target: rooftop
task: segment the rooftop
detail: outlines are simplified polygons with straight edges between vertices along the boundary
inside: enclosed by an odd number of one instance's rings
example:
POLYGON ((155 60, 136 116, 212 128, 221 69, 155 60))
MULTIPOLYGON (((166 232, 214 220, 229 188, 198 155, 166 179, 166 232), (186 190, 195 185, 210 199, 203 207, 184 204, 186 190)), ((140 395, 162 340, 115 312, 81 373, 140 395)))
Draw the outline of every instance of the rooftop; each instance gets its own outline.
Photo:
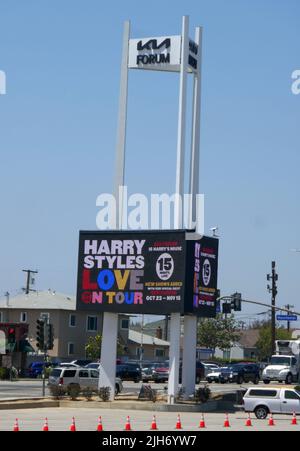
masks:
POLYGON ((32 309, 43 310, 41 309, 50 310, 76 310, 76 302, 75 297, 70 296, 51 290, 43 291, 31 292, 28 294, 22 293, 14 297, 9 298, 8 305, 7 304, 7 298, 0 299, 0 309, 32 309))
POLYGON ((169 342, 146 334, 142 334, 139 332, 130 329, 129 332, 129 340, 133 342, 138 344, 149 345, 153 345, 165 347, 169 347, 169 342))

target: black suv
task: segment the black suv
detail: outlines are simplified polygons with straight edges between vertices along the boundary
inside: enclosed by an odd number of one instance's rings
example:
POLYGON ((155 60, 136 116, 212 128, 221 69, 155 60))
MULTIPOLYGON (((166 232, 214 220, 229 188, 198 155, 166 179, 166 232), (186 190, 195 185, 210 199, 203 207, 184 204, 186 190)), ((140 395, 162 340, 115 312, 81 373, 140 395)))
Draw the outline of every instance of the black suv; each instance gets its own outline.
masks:
POLYGON ((241 363, 239 364, 235 364, 223 369, 220 374, 219 379, 221 383, 231 382, 235 382, 241 384, 244 382, 253 382, 254 384, 258 384, 260 380, 260 375, 259 366, 255 364, 245 364, 241 363))
POLYGON ((120 378, 122 380, 138 382, 142 380, 142 376, 141 371, 139 365, 135 364, 118 364, 116 367, 116 376, 120 378))

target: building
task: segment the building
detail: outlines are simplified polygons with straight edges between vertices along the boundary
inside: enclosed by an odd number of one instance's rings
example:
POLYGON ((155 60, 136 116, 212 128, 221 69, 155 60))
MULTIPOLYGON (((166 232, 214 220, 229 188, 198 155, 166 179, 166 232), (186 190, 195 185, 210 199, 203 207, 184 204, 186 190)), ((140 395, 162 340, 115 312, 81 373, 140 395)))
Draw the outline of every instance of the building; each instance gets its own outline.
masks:
POLYGON ((169 349, 170 343, 155 336, 148 335, 144 333, 139 332, 130 329, 129 331, 127 344, 128 350, 128 356, 132 359, 140 359, 141 351, 143 349, 143 360, 154 361, 163 361, 168 359, 169 353, 169 349))
MULTIPOLYGON (((102 328, 102 314, 88 311, 76 311, 76 302, 74 297, 69 296, 50 290, 45 291, 31 292, 28 294, 23 293, 9 299, 0 300, 0 322, 23 323, 29 325, 28 334, 28 338, 32 347, 37 351, 36 344, 36 330, 37 320, 41 318, 46 318, 54 327, 54 348, 48 352, 50 357, 68 361, 81 358, 85 358, 85 346, 89 337, 101 334, 102 328)), ((125 318, 120 317, 120 323, 125 318)))

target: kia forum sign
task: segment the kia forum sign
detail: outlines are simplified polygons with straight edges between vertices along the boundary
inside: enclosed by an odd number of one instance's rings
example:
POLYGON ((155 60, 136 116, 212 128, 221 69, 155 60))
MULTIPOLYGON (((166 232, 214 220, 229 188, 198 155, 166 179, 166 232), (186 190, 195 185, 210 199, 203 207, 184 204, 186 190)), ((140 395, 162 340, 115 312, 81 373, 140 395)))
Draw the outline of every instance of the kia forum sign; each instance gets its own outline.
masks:
POLYGON ((80 232, 78 270, 77 301, 77 309, 105 312, 149 314, 164 314, 176 312, 185 313, 190 313, 205 317, 214 317, 216 310, 217 271, 218 257, 218 239, 203 236, 200 240, 188 240, 186 231, 174 231, 152 231, 80 232))
MULTIPOLYGON (((128 69, 140 69, 170 71, 179 72, 181 66, 182 36, 170 36, 166 37, 154 37, 139 39, 129 39, 129 54, 128 69)), ((199 52, 198 46, 194 41, 189 40, 188 72, 197 71, 198 66, 199 52)))

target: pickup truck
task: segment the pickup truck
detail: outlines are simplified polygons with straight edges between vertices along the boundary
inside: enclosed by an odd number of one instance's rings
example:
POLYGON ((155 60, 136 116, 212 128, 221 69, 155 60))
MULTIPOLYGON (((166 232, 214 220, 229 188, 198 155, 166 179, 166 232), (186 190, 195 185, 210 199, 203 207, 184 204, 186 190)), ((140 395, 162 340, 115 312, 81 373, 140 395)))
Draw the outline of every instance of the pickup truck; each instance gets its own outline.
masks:
POLYGON ((300 414, 300 391, 290 388, 280 388, 276 387, 260 388, 249 388, 243 398, 244 408, 245 412, 254 412, 258 419, 265 419, 269 413, 292 414, 300 414))

